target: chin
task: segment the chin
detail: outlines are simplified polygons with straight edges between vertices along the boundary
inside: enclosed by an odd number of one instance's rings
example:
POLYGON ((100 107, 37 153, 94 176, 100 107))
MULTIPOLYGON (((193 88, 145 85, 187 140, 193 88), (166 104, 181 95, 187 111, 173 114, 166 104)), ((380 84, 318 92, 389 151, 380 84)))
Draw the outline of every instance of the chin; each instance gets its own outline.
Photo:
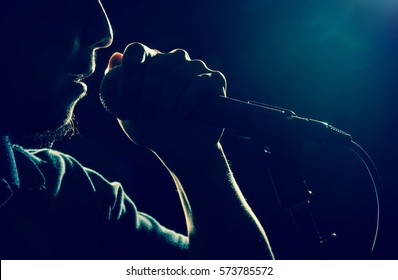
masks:
POLYGON ((6 135, 30 145, 47 146, 57 140, 75 134, 76 130, 74 124, 74 109, 77 102, 85 96, 86 91, 84 86, 80 86, 80 90, 71 91, 66 85, 63 89, 56 88, 51 90, 42 90, 36 89, 29 91, 17 91, 13 88, 10 88, 10 94, 5 97, 5 102, 0 105, 0 128, 6 135), (35 96, 27 95, 26 93, 34 91, 35 96))
POLYGON ((19 118, 14 118, 14 121, 10 125, 8 130, 13 142, 27 148, 39 148, 52 147, 55 142, 65 138, 69 138, 78 133, 75 125, 73 112, 76 101, 66 109, 55 108, 46 114, 31 114, 31 117, 19 118))
POLYGON ((26 132, 23 134, 20 133, 16 134, 12 134, 11 137, 13 139, 13 143, 20 145, 26 148, 51 148, 55 142, 66 138, 70 138, 77 133, 74 123, 73 118, 71 120, 62 124, 57 127, 50 129, 44 130, 46 129, 38 129, 34 132, 26 132))

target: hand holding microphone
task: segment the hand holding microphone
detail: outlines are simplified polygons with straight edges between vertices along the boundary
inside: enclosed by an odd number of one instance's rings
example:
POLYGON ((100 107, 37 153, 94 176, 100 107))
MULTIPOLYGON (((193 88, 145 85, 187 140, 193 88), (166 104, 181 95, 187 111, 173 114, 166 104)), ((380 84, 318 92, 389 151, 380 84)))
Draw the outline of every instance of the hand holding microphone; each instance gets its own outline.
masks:
POLYGON ((105 108, 118 118, 120 124, 130 139, 136 143, 147 147, 161 156, 189 156, 202 153, 216 146, 222 133, 222 128, 212 127, 187 120, 192 111, 197 109, 198 105, 210 98, 225 95, 226 82, 224 77, 220 72, 211 70, 200 60, 191 60, 184 50, 178 49, 168 53, 164 53, 151 49, 140 43, 132 43, 126 47, 123 55, 116 52, 110 59, 108 69, 101 86, 100 96, 105 108))
POLYGON ((225 95, 226 82, 224 76, 219 72, 210 70, 201 60, 191 60, 185 51, 177 50, 167 53, 152 50, 141 44, 135 43, 127 47, 123 55, 115 54, 109 63, 112 68, 104 78, 101 87, 101 98, 104 105, 119 121, 124 130, 133 141, 150 149, 161 158, 174 180, 184 211, 189 239, 189 256, 194 259, 203 259, 210 258, 223 259, 227 258, 236 259, 245 258, 268 259, 273 257, 266 235, 260 223, 246 202, 234 178, 219 141, 223 128, 202 122, 200 111, 209 120, 214 120, 212 116, 201 110, 210 101, 225 95), (209 238, 209 236, 222 236, 223 238, 209 238))
POLYGON ((179 50, 164 54, 138 43, 133 43, 126 48, 122 61, 121 54, 114 55, 110 61, 110 72, 104 77, 101 87, 101 98, 105 108, 120 119, 120 122, 131 139, 138 143, 145 142, 152 145, 143 138, 147 136, 153 140, 159 139, 158 144, 163 140, 169 140, 174 148, 183 143, 188 144, 187 149, 195 148, 197 143, 190 141, 205 139, 208 135, 200 130, 191 129, 189 133, 185 133, 188 127, 192 128, 200 123, 209 126, 207 130, 202 126, 203 131, 209 132, 210 138, 202 143, 216 143, 221 131, 213 128, 230 128, 252 137, 256 137, 268 144, 279 144, 287 140, 333 144, 351 146, 352 140, 350 135, 321 121, 299 117, 292 111, 272 106, 255 103, 249 103, 225 97, 225 77, 219 72, 210 70, 201 60, 191 60, 185 51, 179 50), (172 129, 170 125, 176 120, 192 120, 196 124, 183 121, 172 129), (112 68, 116 64, 122 64, 112 68))

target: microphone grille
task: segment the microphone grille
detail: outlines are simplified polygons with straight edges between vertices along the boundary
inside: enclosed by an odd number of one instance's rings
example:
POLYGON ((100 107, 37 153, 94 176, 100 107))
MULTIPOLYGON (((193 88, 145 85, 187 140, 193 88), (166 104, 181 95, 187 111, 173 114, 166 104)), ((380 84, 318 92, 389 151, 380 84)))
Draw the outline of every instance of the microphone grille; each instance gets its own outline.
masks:
POLYGON ((100 100, 104 108, 112 115, 116 117, 118 113, 121 100, 121 93, 120 88, 122 76, 122 67, 123 66, 119 65, 112 68, 103 78, 100 85, 99 94, 100 100))

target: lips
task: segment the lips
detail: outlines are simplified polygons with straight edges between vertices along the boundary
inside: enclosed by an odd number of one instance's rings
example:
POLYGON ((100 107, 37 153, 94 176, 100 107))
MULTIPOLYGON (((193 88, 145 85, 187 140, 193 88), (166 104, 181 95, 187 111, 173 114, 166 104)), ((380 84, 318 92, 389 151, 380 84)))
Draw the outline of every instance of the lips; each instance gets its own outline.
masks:
POLYGON ((70 79, 75 81, 77 82, 81 82, 81 80, 85 79, 92 75, 94 71, 96 66, 95 59, 95 54, 91 53, 89 54, 81 52, 79 52, 73 60, 73 61, 69 66, 67 70, 68 75, 70 79))
POLYGON ((89 71, 80 74, 76 74, 68 73, 68 77, 75 82, 80 82, 85 79, 92 75, 94 71, 93 70, 89 70, 89 71))
POLYGON ((67 87, 69 92, 75 92, 79 97, 87 93, 87 85, 82 81, 87 78, 93 74, 96 67, 95 58, 95 52, 87 52, 82 49, 75 54, 76 55, 72 58, 71 62, 66 70, 68 86, 67 87))
POLYGON ((80 98, 83 96, 87 93, 87 85, 82 81, 86 78, 93 74, 93 70, 89 70, 91 71, 84 72, 68 73, 67 76, 67 82, 66 86, 68 98, 70 98, 75 101, 76 98, 80 98))

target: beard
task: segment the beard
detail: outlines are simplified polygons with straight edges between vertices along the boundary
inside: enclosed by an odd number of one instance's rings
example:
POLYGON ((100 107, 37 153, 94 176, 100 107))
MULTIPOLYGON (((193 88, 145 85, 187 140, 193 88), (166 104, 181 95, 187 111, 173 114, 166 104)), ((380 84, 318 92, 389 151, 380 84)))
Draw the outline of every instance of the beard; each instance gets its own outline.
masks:
MULTIPOLYGON (((18 112, 19 111, 24 113, 20 115, 14 114, 10 121, 4 124, 6 133, 10 138, 12 143, 29 149, 52 148, 55 142, 65 139, 69 139, 78 134, 77 123, 75 119, 74 111, 76 104, 86 95, 82 94, 73 100, 59 102, 49 99, 43 99, 31 100, 19 104, 18 112)), ((1 119, 7 119, 7 116, 11 116, 17 106, 9 106, 11 111, 3 110, 0 114, 2 115, 1 119)), ((13 104, 18 102, 9 102, 13 104)))
POLYGON ((55 142, 60 141, 64 139, 69 139, 74 136, 79 134, 78 130, 76 126, 76 122, 73 114, 67 121, 55 129, 51 129, 26 135, 16 136, 10 136, 12 143, 19 145, 25 148, 37 149, 44 148, 52 148, 55 142))

